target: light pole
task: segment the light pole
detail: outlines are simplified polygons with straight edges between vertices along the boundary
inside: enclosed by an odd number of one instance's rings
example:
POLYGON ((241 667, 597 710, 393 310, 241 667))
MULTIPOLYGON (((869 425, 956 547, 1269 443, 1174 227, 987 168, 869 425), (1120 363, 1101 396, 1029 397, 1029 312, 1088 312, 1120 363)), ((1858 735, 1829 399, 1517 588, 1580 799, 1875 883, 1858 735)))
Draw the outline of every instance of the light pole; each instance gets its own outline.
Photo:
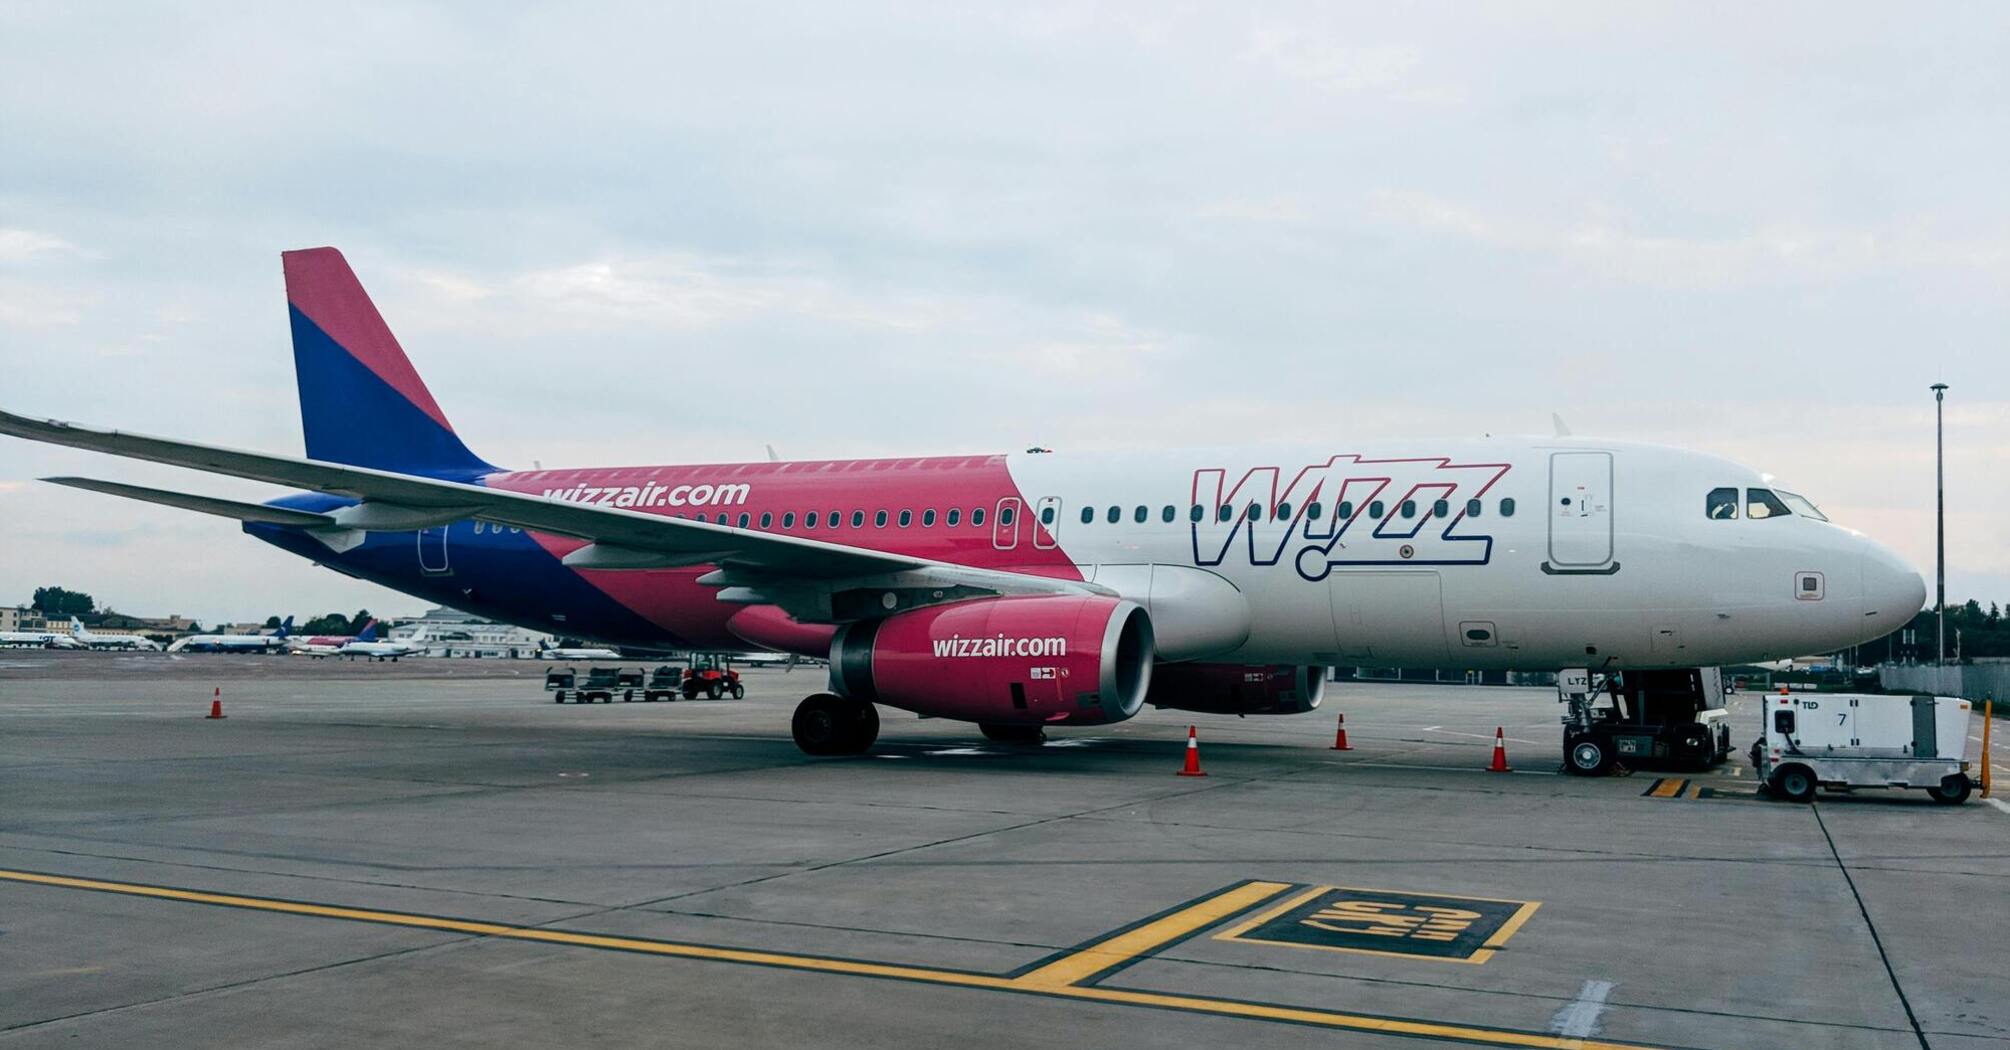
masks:
POLYGON ((1944 382, 1931 385, 1936 401, 1936 667, 1945 663, 1945 543, 1944 510, 1943 409, 1945 392, 1949 387, 1944 382))

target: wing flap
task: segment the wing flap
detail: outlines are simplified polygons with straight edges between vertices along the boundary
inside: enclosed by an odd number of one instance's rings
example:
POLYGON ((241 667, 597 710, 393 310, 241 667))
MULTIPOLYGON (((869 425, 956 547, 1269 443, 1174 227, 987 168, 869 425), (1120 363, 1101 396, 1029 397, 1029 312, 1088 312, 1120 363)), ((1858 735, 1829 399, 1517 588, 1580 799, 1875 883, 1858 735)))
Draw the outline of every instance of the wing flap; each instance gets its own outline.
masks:
POLYGON ((236 501, 82 477, 49 477, 40 480, 59 485, 244 521, 310 528, 325 528, 336 525, 335 519, 327 514, 236 501))

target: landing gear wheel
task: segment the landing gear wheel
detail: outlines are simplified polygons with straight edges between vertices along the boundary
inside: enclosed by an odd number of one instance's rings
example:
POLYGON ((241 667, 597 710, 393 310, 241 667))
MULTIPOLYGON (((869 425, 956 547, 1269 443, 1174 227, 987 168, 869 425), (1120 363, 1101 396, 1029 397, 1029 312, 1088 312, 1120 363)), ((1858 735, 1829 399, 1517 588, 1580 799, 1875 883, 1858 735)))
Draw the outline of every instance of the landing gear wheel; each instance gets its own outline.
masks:
POLYGON ((1038 725, 1006 724, 980 724, 980 730, 986 738, 995 742, 1028 745, 1039 745, 1045 741, 1044 728, 1038 725))
POLYGON ((1966 774, 1956 773, 1943 778, 1939 786, 1928 789, 1928 794, 1936 802, 1949 805, 1959 805, 1969 797, 1972 785, 1966 774))
POLYGON ((1783 798, 1789 801, 1799 803, 1808 803, 1813 801, 1816 794, 1817 782, 1811 771, 1802 766, 1794 765, 1783 768, 1774 776, 1771 786, 1783 798))
POLYGON ((841 698, 825 692, 808 696, 799 704, 792 721, 792 735, 800 751, 815 756, 825 756, 864 753, 876 740, 879 723, 876 709, 872 704, 841 698))
POLYGON ((1581 736, 1568 742, 1565 753, 1567 770, 1575 775, 1588 776, 1601 776, 1609 772, 1613 762, 1613 756, 1607 743, 1595 737, 1581 736))

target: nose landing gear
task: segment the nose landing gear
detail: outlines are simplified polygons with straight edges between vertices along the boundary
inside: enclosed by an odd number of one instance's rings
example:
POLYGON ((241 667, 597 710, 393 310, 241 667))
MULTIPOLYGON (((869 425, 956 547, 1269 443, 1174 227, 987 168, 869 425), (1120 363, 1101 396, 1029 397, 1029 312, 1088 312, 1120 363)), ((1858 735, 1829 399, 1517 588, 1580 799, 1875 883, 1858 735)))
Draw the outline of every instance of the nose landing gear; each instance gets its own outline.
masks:
POLYGON ((827 693, 817 693, 805 698, 799 705, 792 720, 792 735, 799 749, 812 756, 856 755, 866 753, 876 740, 879 724, 876 708, 869 702, 848 699, 827 693))

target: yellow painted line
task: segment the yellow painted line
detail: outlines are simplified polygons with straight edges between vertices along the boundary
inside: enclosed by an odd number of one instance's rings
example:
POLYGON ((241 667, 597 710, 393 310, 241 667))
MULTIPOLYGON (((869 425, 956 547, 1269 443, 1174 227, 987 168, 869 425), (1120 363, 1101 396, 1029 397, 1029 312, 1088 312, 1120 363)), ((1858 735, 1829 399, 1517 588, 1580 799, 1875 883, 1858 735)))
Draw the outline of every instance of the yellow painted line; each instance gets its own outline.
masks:
POLYGON ((1649 793, 1650 797, 1667 799, 1677 797, 1687 781, 1677 778, 1665 778, 1660 780, 1651 788, 1649 793))
POLYGON ((1693 799, 1701 799, 1702 785, 1699 783, 1690 783, 1686 790, 1682 793, 1682 797, 1693 799))
MULTIPOLYGON (((1312 1026, 1333 1029, 1459 1041, 1484 1046, 1536 1048, 1540 1050, 1656 1050, 1643 1044, 1605 1042, 1491 1028, 1222 999, 1029 980, 1093 952, 1117 955, 1114 945, 1150 928, 1191 922, 1200 929, 1199 909, 1232 915, 1227 899, 1238 898, 1240 908, 1267 897, 1290 887, 1275 883, 1250 883, 1016 978, 858 960, 836 959, 649 939, 581 933, 380 910, 345 907, 0 869, 0 881, 5 881, 314 917, 341 919, 408 928, 796 970, 892 979, 1312 1026), (1275 887, 1257 897, 1258 887, 1275 887)), ((1525 912, 1509 925, 1518 928, 1525 912)), ((1110 965, 1103 962, 1083 975, 1110 965)))
POLYGON ((1267 947, 1323 951, 1391 958, 1472 965, 1483 965, 1529 920, 1540 906, 1540 902, 1505 899, 1428 894, 1410 894, 1404 891, 1365 890, 1359 887, 1315 886, 1273 907, 1266 908, 1228 929, 1213 935, 1215 940, 1257 944, 1267 947), (1520 908, 1469 957, 1449 957, 1398 951, 1274 941, 1246 937, 1249 932, 1333 890, 1388 893, 1403 892, 1407 895, 1455 901, 1468 900, 1517 904, 1520 908))
POLYGON ((1136 958, 1169 942, 1197 931, 1292 888, 1291 884, 1270 882, 1251 882, 1139 927, 1111 937, 1021 976, 1017 982, 1030 987, 1049 988, 1073 985, 1095 974, 1136 958))

